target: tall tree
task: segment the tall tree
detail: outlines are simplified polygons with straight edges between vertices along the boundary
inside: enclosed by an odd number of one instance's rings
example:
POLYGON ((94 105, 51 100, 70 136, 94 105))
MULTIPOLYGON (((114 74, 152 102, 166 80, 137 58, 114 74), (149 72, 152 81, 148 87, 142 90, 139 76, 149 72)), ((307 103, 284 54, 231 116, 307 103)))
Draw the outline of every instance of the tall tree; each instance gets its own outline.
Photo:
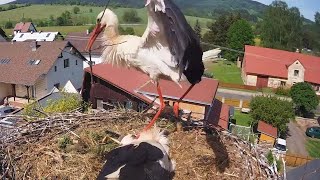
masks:
POLYGON ((253 121, 253 125, 257 125, 258 121, 263 120, 268 123, 274 126, 275 127, 277 127, 281 134, 286 132, 286 124, 290 122, 291 121, 289 120, 294 118, 294 114, 293 103, 285 100, 282 100, 276 97, 272 96, 256 96, 251 100, 250 105, 250 110, 251 108, 250 116, 252 117, 253 121))
POLYGON ((289 9, 288 6, 285 2, 276 0, 270 5, 265 12, 260 31, 261 31, 261 37, 263 44, 263 46, 273 48, 288 50, 294 50, 301 47, 302 41, 302 18, 299 9, 294 7, 289 9))
POLYGON ((199 20, 197 18, 196 23, 194 27, 194 30, 196 34, 199 38, 200 40, 201 38, 201 36, 202 28, 201 28, 199 20))
MULTIPOLYGON (((251 26, 248 21, 241 19, 243 20, 239 20, 233 24, 231 26, 228 31, 227 36, 227 47, 231 49, 239 51, 243 51, 244 49, 244 45, 254 45, 254 35, 251 26)), ((225 54, 225 58, 229 60, 235 61, 241 54, 236 52, 231 51, 227 51, 225 54)))
POLYGON ((315 92, 312 87, 309 83, 301 82, 303 83, 296 83, 296 84, 292 86, 290 93, 292 99, 299 114, 300 115, 307 116, 311 111, 316 109, 319 103, 319 100, 315 92))
POLYGON ((74 14, 78 14, 80 12, 80 8, 76 6, 73 8, 73 10, 74 14))
POLYGON ((239 14, 230 14, 228 15, 223 15, 218 18, 214 23, 210 23, 208 26, 209 30, 204 36, 204 38, 203 38, 205 42, 212 43, 216 45, 222 46, 226 46, 227 42, 227 33, 230 26, 235 22, 241 18, 239 14))
POLYGON ((320 13, 318 12, 316 12, 315 17, 315 23, 318 25, 320 25, 320 13))

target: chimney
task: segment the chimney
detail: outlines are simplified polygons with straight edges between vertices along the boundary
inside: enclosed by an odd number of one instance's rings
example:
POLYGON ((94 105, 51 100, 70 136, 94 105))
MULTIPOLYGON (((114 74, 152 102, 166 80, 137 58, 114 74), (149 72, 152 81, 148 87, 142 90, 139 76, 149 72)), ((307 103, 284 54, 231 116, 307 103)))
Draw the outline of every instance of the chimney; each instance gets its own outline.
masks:
POLYGON ((37 41, 32 41, 30 46, 31 46, 33 52, 36 51, 39 46, 37 41))
POLYGON ((89 35, 89 29, 87 29, 86 32, 87 35, 89 35))
POLYGON ((296 52, 299 53, 300 53, 300 51, 297 47, 296 52))

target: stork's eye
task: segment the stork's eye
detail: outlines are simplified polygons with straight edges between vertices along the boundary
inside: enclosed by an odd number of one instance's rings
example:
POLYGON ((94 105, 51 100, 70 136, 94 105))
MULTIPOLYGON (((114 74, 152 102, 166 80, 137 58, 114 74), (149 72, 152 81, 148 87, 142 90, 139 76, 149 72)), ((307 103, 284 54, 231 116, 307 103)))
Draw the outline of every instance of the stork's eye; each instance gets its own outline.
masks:
POLYGON ((101 19, 99 18, 98 17, 97 22, 100 22, 101 19))

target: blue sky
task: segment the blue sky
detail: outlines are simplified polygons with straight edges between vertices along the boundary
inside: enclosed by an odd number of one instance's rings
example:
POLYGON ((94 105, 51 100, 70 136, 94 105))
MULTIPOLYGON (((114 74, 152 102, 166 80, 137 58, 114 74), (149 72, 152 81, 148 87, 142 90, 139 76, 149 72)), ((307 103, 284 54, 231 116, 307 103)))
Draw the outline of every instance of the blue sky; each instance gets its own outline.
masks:
MULTIPOLYGON (((309 19, 313 21, 314 21, 314 16, 315 12, 319 11, 320 13, 320 1, 318 0, 285 0, 283 1, 287 2, 290 7, 294 6, 299 8, 300 10, 300 11, 304 17, 309 19)), ((273 0, 254 0, 260 2, 267 5, 271 4, 273 0)))

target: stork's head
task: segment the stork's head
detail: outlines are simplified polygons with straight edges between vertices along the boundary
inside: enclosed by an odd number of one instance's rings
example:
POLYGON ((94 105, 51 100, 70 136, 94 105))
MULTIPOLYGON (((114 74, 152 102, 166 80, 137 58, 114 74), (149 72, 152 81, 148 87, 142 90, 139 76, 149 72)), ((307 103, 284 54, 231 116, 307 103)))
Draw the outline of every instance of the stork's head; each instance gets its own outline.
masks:
POLYGON ((97 38, 100 33, 106 28, 113 26, 113 27, 118 28, 118 19, 115 13, 113 12, 109 9, 106 9, 98 14, 96 21, 96 25, 87 44, 86 51, 89 51, 91 48, 94 42, 97 38))

